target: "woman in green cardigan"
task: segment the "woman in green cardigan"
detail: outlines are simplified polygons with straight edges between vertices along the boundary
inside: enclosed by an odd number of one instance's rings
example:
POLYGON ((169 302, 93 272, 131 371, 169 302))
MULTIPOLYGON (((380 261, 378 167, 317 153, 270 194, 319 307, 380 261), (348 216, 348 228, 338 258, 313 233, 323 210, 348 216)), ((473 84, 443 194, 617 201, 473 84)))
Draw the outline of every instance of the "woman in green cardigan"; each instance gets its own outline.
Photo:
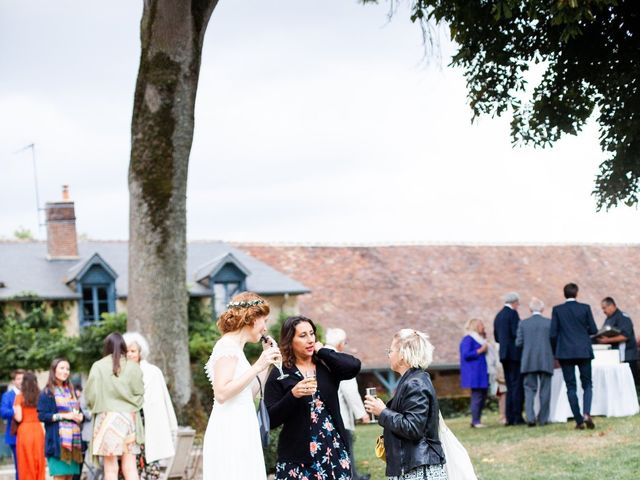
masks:
POLYGON ((92 365, 85 389, 85 396, 88 406, 93 413, 94 421, 91 451, 93 456, 103 456, 105 480, 118 480, 118 457, 121 457, 121 466, 125 480, 138 480, 136 464, 136 455, 140 453, 140 446, 144 440, 144 433, 140 413, 143 403, 144 388, 142 371, 137 363, 126 359, 126 344, 121 334, 115 331, 104 340, 104 357, 92 365))

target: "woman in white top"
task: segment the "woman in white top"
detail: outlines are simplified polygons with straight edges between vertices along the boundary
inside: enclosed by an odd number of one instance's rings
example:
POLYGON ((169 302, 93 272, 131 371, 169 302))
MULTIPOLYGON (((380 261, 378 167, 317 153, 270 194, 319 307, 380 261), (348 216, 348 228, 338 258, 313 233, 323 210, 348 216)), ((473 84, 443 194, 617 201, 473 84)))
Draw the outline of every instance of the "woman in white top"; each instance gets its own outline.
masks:
MULTIPOLYGON (((174 444, 178 428, 176 416, 163 373, 159 368, 147 361, 150 351, 148 343, 142 335, 136 332, 128 332, 123 335, 127 348, 127 358, 138 363, 143 373, 144 391, 143 415, 145 422, 145 441, 142 454, 144 461, 142 467, 146 474, 146 478, 159 478, 160 471, 158 461, 175 456, 175 448, 174 444)), ((137 462, 140 468, 141 464, 137 462)))
POLYGON ((278 348, 263 345, 264 351, 254 364, 250 365, 243 352, 244 345, 248 342, 258 342, 266 332, 266 322, 270 309, 266 301, 254 293, 244 292, 235 296, 219 318, 217 324, 222 336, 216 343, 205 367, 206 372, 213 386, 214 404, 205 435, 203 449, 203 480, 266 480, 266 472, 254 400, 259 388, 256 378, 259 374, 263 383, 269 366, 282 358, 278 348))

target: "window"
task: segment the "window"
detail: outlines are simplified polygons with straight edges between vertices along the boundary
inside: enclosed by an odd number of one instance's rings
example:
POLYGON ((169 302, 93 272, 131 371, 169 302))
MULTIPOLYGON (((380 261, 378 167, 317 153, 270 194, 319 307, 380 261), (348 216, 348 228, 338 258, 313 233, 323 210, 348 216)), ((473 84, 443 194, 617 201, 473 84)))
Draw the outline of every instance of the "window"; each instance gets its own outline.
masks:
POLYGON ((213 289, 214 305, 214 313, 216 317, 226 310, 226 306, 234 295, 240 292, 241 282, 216 282, 213 289))
POLYGON ((106 284, 100 285, 85 285, 82 286, 82 317, 81 324, 86 325, 94 323, 100 320, 102 314, 112 311, 110 307, 109 292, 110 286, 106 284))

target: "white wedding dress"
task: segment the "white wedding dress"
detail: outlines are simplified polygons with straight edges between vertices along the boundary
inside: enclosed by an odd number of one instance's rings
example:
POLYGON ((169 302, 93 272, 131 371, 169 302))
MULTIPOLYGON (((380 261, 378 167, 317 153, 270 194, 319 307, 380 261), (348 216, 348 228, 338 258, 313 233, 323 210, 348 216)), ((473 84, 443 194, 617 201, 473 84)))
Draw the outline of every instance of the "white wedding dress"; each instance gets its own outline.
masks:
MULTIPOLYGON (((251 384, 237 395, 223 403, 215 402, 210 416, 203 443, 203 480, 266 480, 266 472, 251 384)), ((249 369, 250 365, 239 346, 227 343, 223 339, 217 342, 205 367, 205 370, 213 386, 214 366, 221 357, 236 357, 238 360, 233 378, 237 378, 249 369)))

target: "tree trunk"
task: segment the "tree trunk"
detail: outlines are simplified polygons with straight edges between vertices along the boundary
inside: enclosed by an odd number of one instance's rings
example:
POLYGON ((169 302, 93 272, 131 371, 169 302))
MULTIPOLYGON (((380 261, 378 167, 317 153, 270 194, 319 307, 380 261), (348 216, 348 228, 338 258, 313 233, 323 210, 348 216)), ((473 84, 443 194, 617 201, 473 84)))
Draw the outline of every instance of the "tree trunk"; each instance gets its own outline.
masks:
POLYGON ((141 56, 135 94, 132 124, 132 142, 129 172, 130 216, 128 311, 128 329, 139 331, 148 338, 151 348, 151 362, 159 366, 166 375, 176 406, 183 407, 191 397, 191 377, 189 365, 187 306, 188 298, 186 272, 186 195, 188 164, 193 135, 195 102, 205 30, 218 0, 145 0, 141 26, 141 56))

